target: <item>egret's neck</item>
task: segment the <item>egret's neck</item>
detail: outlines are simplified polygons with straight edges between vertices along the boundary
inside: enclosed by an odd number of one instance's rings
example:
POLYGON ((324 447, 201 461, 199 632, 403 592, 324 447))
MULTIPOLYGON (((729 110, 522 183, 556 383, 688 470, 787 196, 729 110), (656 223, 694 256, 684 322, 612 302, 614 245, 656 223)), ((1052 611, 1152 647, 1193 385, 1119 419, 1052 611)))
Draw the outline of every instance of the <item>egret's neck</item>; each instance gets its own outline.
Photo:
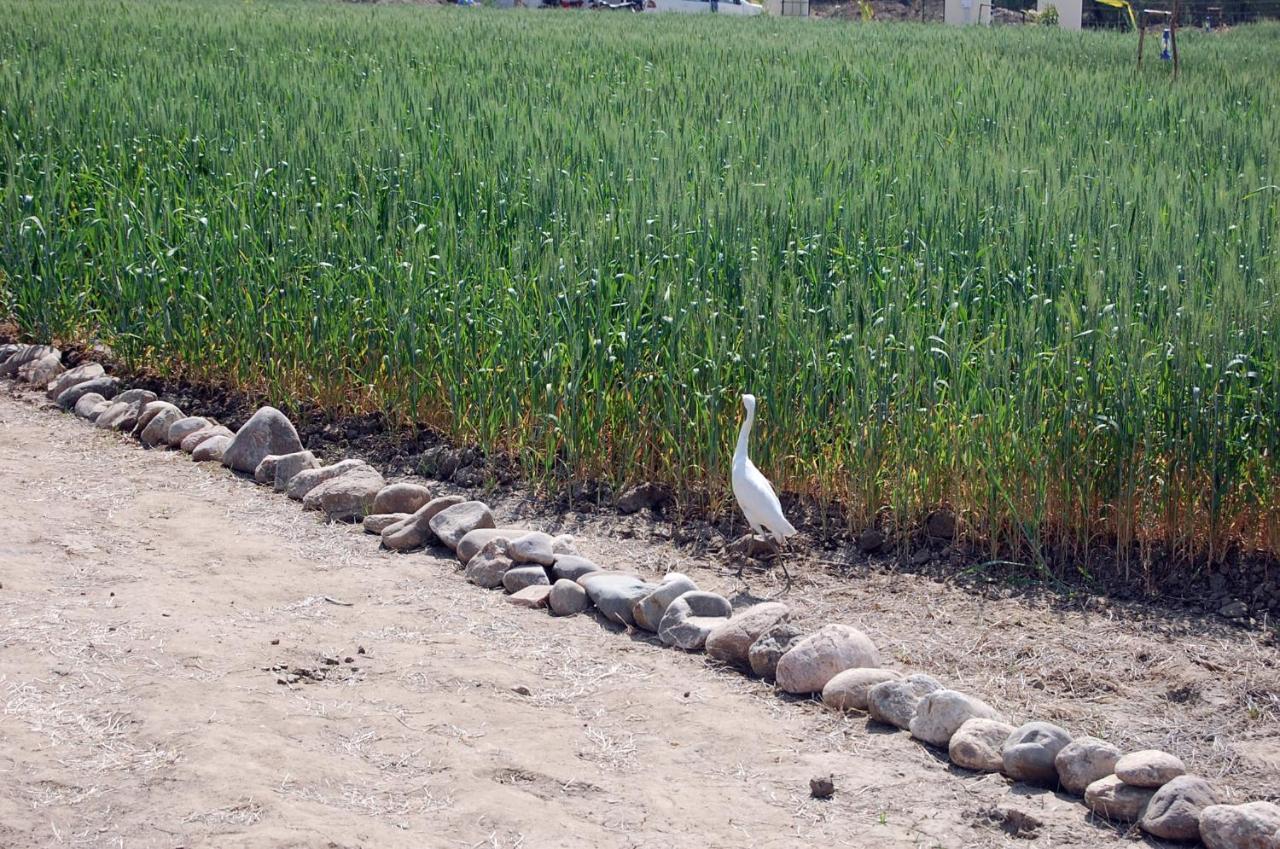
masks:
POLYGON ((746 416, 740 428, 734 458, 735 463, 740 463, 745 461, 748 457, 748 447, 750 432, 753 424, 754 416, 754 410, 748 409, 746 416))

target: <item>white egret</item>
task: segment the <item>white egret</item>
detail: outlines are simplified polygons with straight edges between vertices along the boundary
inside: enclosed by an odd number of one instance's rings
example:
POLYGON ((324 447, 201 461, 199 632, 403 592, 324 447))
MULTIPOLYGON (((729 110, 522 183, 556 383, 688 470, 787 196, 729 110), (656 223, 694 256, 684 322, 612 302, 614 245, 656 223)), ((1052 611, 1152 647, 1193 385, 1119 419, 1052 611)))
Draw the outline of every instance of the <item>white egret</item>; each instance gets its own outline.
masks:
POLYGON ((733 493, 748 523, 755 533, 781 543, 797 532, 783 514, 780 502, 771 484, 752 462, 748 455, 748 444, 755 413, 756 399, 752 394, 743 394, 742 400, 746 415, 741 427, 733 459, 731 479, 733 493))

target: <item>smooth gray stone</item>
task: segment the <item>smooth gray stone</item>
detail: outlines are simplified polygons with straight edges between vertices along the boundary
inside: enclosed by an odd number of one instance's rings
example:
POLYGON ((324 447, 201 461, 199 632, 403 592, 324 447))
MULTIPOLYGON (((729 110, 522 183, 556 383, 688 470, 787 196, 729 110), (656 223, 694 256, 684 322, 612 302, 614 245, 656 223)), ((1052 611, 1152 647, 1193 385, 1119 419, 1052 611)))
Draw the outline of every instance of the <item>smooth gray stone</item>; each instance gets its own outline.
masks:
POLYGON ((182 411, 174 407, 158 411, 143 428, 139 437, 141 442, 148 447, 154 447, 167 444, 167 435, 170 427, 184 416, 182 411))
POLYGON ((204 428, 211 426, 215 423, 206 418, 195 416, 188 416, 173 423, 170 427, 165 440, 170 447, 179 448, 183 440, 188 436, 204 428))
POLYGON ((232 441, 232 437, 226 434, 216 434, 202 441, 196 446, 191 455, 193 461, 198 462, 215 461, 220 462, 226 450, 232 441))
POLYGON ((890 681, 873 686, 868 692, 868 711, 872 719, 907 731, 917 707, 922 698, 929 693, 942 689, 942 685, 930 676, 917 673, 898 680, 890 681))
POLYGON ((1085 736, 1075 738, 1055 756, 1055 766, 1061 787, 1066 791, 1075 795, 1082 795, 1090 784, 1113 773, 1115 765, 1121 754, 1118 748, 1108 742, 1095 737, 1085 736))
POLYGON ((114 377, 99 377, 75 384, 62 392, 57 398, 57 405, 64 410, 72 409, 83 396, 89 394, 98 394, 108 401, 120 392, 120 380, 114 377))
POLYGON ((653 584, 647 583, 635 576, 620 573, 598 572, 586 575, 579 579, 579 583, 583 586, 592 602, 606 619, 630 627, 635 626, 632 610, 635 603, 657 587, 653 584))
POLYGON ((200 429, 184 437, 179 446, 180 450, 186 453, 192 453, 201 445, 209 439, 220 436, 233 437, 232 431, 224 426, 215 424, 200 429))
POLYGON ((478 501, 467 501, 447 507, 432 517, 428 525, 433 534, 447 547, 456 551, 462 539, 472 530, 493 528, 497 525, 488 506, 478 501))
POLYGON ((697 591, 698 587, 688 576, 680 573, 668 573, 663 579, 658 588, 641 599, 633 606, 632 617, 638 627, 651 632, 658 632, 663 617, 670 604, 685 593, 697 591))
POLYGON ((366 516, 362 522, 362 526, 365 532, 371 534, 380 536, 387 527, 401 522, 405 519, 409 518, 409 514, 397 513, 391 514, 371 514, 366 516))
POLYGON ((1096 815, 1115 822, 1132 823, 1141 819, 1155 791, 1150 789, 1133 787, 1124 783, 1114 775, 1109 775, 1092 783, 1085 789, 1084 800, 1086 807, 1096 815))
POLYGON ((382 533, 382 545, 390 550, 405 551, 421 547, 436 540, 430 528, 430 520, 437 514, 447 508, 465 501, 461 496, 451 495, 432 499, 402 520, 384 529, 382 533))
POLYGON ((846 669, 861 667, 877 668, 881 666, 880 656, 873 642, 862 632, 849 626, 840 624, 827 624, 797 643, 779 659, 775 673, 778 686, 787 693, 804 694, 820 692, 829 680, 846 669))
POLYGON ((538 565, 528 565, 522 566, 518 565, 503 574, 503 587, 510 593, 517 593, 529 586, 542 585, 550 585, 545 568, 538 565))
POLYGON ((908 726, 910 734, 917 739, 935 746, 947 748, 954 733, 968 720, 974 718, 996 719, 998 715, 993 708, 981 700, 967 694, 948 689, 931 691, 921 699, 908 726))
POLYGON ((386 483, 382 475, 371 466, 362 465, 338 476, 322 482, 307 492, 303 499, 303 509, 323 512, 329 521, 359 521, 370 512, 378 492, 384 488, 386 483))
MULTIPOLYGON (((135 425, 131 434, 140 438, 142 434, 154 419, 162 412, 167 412, 171 415, 176 412, 178 416, 171 418, 171 423, 183 417, 181 412, 174 404, 161 400, 155 400, 142 407, 135 425)), ((167 437, 167 429, 162 435, 167 437)))
POLYGON ((1218 803, 1218 795, 1210 783, 1199 776, 1182 775, 1172 778, 1155 792, 1139 824, 1143 831, 1166 840, 1193 842, 1200 839, 1200 821, 1203 810, 1218 803))
POLYGON ((976 717, 964 722, 952 736, 948 744, 948 755, 954 765, 971 770, 989 772, 1001 772, 1004 767, 1003 747, 1006 741, 1016 729, 1008 723, 995 719, 976 717))
POLYGON ((1185 766, 1182 760, 1171 754, 1160 750, 1148 749, 1125 754, 1116 763, 1114 772, 1121 780, 1130 785, 1155 789, 1160 787, 1172 779, 1185 773, 1185 766))
POLYGON ((583 612, 591 606, 590 600, 585 590, 576 581, 565 579, 559 579, 552 586, 549 598, 549 606, 553 614, 557 616, 568 616, 583 612))
POLYGON ((413 514, 432 500, 432 493, 426 486, 408 482, 400 482, 387 485, 383 490, 378 493, 373 506, 375 512, 384 514, 393 513, 413 514))
POLYGON ((549 566, 553 565, 556 556, 553 549, 554 539, 546 533, 536 531, 511 539, 508 549, 508 553, 516 563, 549 566))
POLYGON ((666 608, 658 629, 659 636, 664 644, 688 651, 696 651, 702 649, 711 630, 725 621, 732 615, 732 605, 724 598, 715 593, 700 591, 688 591, 674 599, 666 608))
POLYGON ((1060 779, 1055 765, 1057 756, 1072 740, 1070 733, 1059 726, 1047 722, 1033 721, 1020 726, 1007 739, 1002 750, 1003 772, 1013 779, 1051 788, 1057 788, 1060 779))
POLYGON ((304 471, 321 468, 322 464, 310 450, 303 450, 283 455, 278 455, 274 465, 272 482, 274 492, 285 493, 296 475, 304 471))
POLYGON ((95 420, 95 426, 105 429, 113 429, 130 432, 136 424, 143 407, 156 400, 155 394, 146 390, 131 389, 120 393, 112 399, 112 405, 95 420))
POLYGON ((268 455, 286 455, 302 451, 303 447, 294 426, 284 414, 274 407, 264 406, 256 411, 250 419, 239 429, 223 457, 223 465, 242 473, 253 474, 259 463, 268 455))
POLYGON ((289 481, 286 487, 287 496, 291 499, 301 501, 314 488, 324 482, 340 476, 365 465, 363 460, 352 458, 340 461, 332 465, 298 471, 289 481))
POLYGON ((79 365, 62 373, 49 383, 46 392, 46 398, 57 401, 61 393, 74 386, 87 381, 105 376, 105 371, 100 363, 91 362, 79 365))
POLYGON ((744 669, 750 669, 749 653, 752 644, 771 627, 785 620, 789 614, 787 606, 779 602, 764 602, 738 612, 726 622, 715 627, 706 639, 705 650, 710 657, 725 663, 744 669))
POLYGON ((87 393, 80 398, 74 406, 74 411, 75 415, 92 421, 96 415, 95 411, 99 404, 109 405, 109 402, 100 395, 96 393, 87 393))
POLYGON ((601 567, 588 559, 574 554, 557 554, 552 570, 553 575, 557 580, 564 579, 576 582, 580 578, 589 573, 604 571, 601 567))
POLYGON ((528 533, 530 529, 514 527, 500 527, 498 528, 482 528, 474 530, 465 535, 459 543, 456 552, 457 559, 464 565, 486 544, 493 539, 501 539, 505 542, 528 533))

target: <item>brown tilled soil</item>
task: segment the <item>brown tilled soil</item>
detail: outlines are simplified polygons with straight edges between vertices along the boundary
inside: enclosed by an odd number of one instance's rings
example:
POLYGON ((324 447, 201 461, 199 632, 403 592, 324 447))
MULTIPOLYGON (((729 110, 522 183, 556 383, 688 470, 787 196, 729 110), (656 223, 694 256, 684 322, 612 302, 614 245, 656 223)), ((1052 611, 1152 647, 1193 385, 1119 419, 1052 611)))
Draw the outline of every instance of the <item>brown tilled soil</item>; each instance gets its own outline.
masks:
MULTIPOLYGON (((391 555, 354 527, 325 525, 292 502, 180 453, 153 451, 46 408, 34 395, 4 396, 0 405, 0 847, 45 847, 616 847, 661 845, 685 838, 712 847, 873 846, 877 847, 1122 846, 1131 837, 1089 817, 1077 800, 950 768, 944 756, 858 716, 836 716, 815 702, 780 698, 768 686, 584 616, 563 620, 509 606, 502 595, 466 585, 446 551, 391 555), (833 775, 835 797, 812 800, 809 778, 833 775)), ((509 492, 494 500, 500 520, 575 532, 584 552, 606 565, 656 575, 676 568, 741 603, 782 594, 803 626, 838 620, 865 629, 897 667, 925 671, 988 700, 1014 721, 1045 719, 1131 747, 1168 747, 1237 798, 1280 798, 1280 653, 1268 631, 1235 629, 1219 621, 1094 600, 1069 605, 935 583, 928 578, 865 566, 835 572, 794 556, 789 590, 774 569, 737 569, 721 556, 654 540, 680 530, 652 519, 563 512, 553 515, 509 492)))

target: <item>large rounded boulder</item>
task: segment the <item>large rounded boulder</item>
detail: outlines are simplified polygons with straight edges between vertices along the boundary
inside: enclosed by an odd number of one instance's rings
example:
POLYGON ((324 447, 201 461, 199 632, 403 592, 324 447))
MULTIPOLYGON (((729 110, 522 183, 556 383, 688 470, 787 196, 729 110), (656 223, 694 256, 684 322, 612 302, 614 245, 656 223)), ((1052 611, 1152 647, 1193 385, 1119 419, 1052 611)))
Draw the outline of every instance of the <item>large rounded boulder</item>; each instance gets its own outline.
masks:
POLYGON ((46 397, 51 400, 57 400, 61 393, 74 386, 93 379, 103 377, 105 373, 103 366, 98 363, 90 362, 75 367, 63 373, 48 383, 46 397))
POLYGON ((768 630, 788 617, 789 611, 785 604, 778 602, 764 602, 741 611, 725 622, 712 629, 705 640, 705 650, 709 656, 724 663, 744 669, 750 669, 749 651, 753 643, 768 630))
POLYGON ((429 529, 443 544, 456 552, 461 541, 469 532, 479 529, 491 529, 497 527, 494 518, 488 506, 481 501, 465 501, 448 507, 433 516, 428 523, 429 529))
POLYGON ((1112 774, 1121 753, 1113 744, 1096 737, 1082 736, 1074 739, 1059 751, 1055 757, 1055 768, 1062 788, 1073 795, 1082 795, 1090 784, 1112 774))
POLYGON ((926 694, 916 706, 915 714, 908 724, 909 733, 917 739, 935 746, 947 748, 951 738, 964 723, 973 718, 996 719, 997 715, 994 709, 976 697, 950 689, 939 689, 926 694))
POLYGON ((703 648, 706 638, 713 628, 721 624, 732 615, 732 606, 726 599, 715 593, 700 591, 689 591, 675 598, 666 608, 658 628, 658 634, 664 644, 688 651, 695 651, 703 648))
POLYGON ((1160 750, 1148 749, 1125 754, 1116 762, 1114 771, 1116 776, 1126 783, 1133 786, 1156 789, 1173 779, 1185 773, 1185 765, 1177 756, 1160 750))
POLYGON ((1206 807, 1201 811, 1199 819, 1200 838, 1208 849, 1276 849, 1275 839, 1280 832, 1280 806, 1262 800, 1239 805, 1214 805, 1206 807))
POLYGON ((246 474, 253 474, 259 464, 268 455, 284 455, 302 451, 303 447, 294 426, 282 412, 273 407, 263 406, 238 431, 223 455, 222 462, 224 466, 246 474))
POLYGON ((673 572, 665 575, 659 587, 635 603, 632 609, 632 617, 638 627, 651 632, 658 632, 666 610, 675 600, 686 593, 697 591, 699 587, 688 577, 680 573, 673 572))
POLYGON ((387 526, 381 532, 382 543, 385 548, 396 551, 406 551, 424 546, 435 539, 429 523, 434 516, 447 508, 464 502, 464 498, 455 494, 431 499, 401 520, 387 526))
POLYGON ((848 669, 862 667, 878 668, 881 664, 878 650, 869 638, 859 630, 843 624, 828 624, 797 643, 779 659, 775 673, 778 686, 784 691, 795 694, 819 693, 834 676, 848 669))
POLYGON ((21 368, 32 363, 44 361, 54 357, 60 361, 61 352, 57 349, 50 346, 40 345, 27 345, 20 347, 8 357, 0 362, 0 377, 13 377, 18 375, 21 368))
POLYGON ((984 772, 999 772, 1004 768, 1003 749, 1006 741, 1015 730, 1010 724, 996 719, 975 717, 964 722, 952 736, 948 744, 948 754, 951 761, 957 766, 967 769, 984 772))
POLYGON ((331 521, 360 521, 371 511, 377 495, 386 485, 383 476, 371 466, 362 465, 343 474, 319 484, 310 490, 303 499, 303 509, 320 511, 331 521))
POLYGON ((900 679, 887 681, 874 685, 868 690, 867 699, 868 712, 873 720, 904 730, 908 729, 920 702, 926 694, 943 689, 941 683, 929 676, 919 672, 900 679))
POLYGON ((1071 742, 1071 735, 1064 729, 1054 724, 1040 721, 1034 721, 1022 725, 1011 734, 1004 745, 1002 755, 1004 773, 1013 779, 1056 789, 1059 783, 1059 778, 1055 763, 1057 755, 1071 742))
POLYGON ((426 486, 409 482, 399 482, 387 485, 376 495, 373 506, 373 512, 377 514, 403 513, 412 514, 432 500, 432 493, 426 486))
POLYGON ((1109 775, 1090 784, 1085 790, 1084 801, 1089 810, 1100 817, 1116 822, 1125 823, 1134 823, 1142 818, 1155 792, 1151 789, 1134 787, 1126 784, 1114 775, 1109 775))
POLYGON ((875 668, 854 668, 840 673, 831 679, 822 690, 822 702, 832 709, 846 711, 853 710, 865 712, 868 708, 868 698, 870 689, 879 684, 901 678, 901 673, 894 670, 875 668))
POLYGON ((62 391, 57 397, 56 401, 59 407, 64 410, 69 410, 75 408, 79 400, 87 394, 96 394, 105 399, 112 399, 120 390, 120 382, 118 378, 105 376, 101 376, 76 383, 62 391))
POLYGON ((646 582, 636 576, 622 573, 606 572, 593 572, 582 576, 578 582, 586 590, 588 597, 606 619, 630 627, 636 627, 633 610, 636 603, 658 587, 654 584, 646 582))
POLYGON ((1168 840, 1194 842, 1200 838, 1200 821, 1203 810, 1218 803, 1217 793, 1209 782, 1199 776, 1181 775, 1173 778, 1159 788, 1151 799, 1139 824, 1142 830, 1156 837, 1168 840))

